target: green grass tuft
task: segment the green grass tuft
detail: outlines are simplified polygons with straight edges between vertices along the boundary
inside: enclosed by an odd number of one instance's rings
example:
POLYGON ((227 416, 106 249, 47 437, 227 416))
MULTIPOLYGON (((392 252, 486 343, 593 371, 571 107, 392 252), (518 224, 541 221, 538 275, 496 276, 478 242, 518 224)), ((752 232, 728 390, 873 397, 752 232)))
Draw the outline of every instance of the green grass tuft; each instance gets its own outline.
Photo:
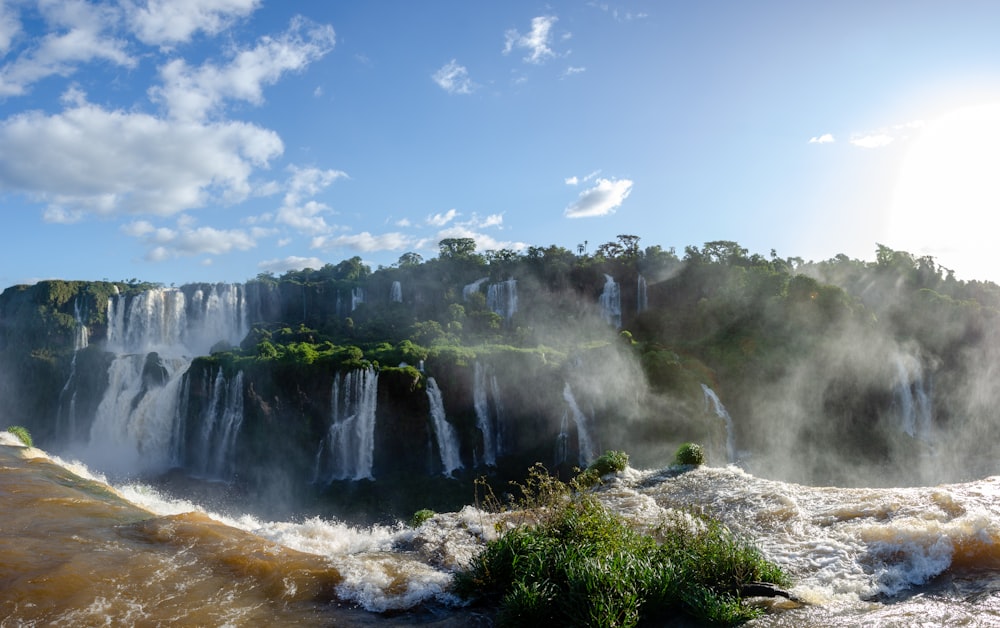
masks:
POLYGON ((420 509, 414 513, 409 522, 410 527, 417 528, 426 521, 436 515, 435 511, 428 509, 420 509))
POLYGON ((33 441, 29 431, 25 427, 15 425, 7 428, 7 431, 15 436, 27 447, 33 447, 33 441))

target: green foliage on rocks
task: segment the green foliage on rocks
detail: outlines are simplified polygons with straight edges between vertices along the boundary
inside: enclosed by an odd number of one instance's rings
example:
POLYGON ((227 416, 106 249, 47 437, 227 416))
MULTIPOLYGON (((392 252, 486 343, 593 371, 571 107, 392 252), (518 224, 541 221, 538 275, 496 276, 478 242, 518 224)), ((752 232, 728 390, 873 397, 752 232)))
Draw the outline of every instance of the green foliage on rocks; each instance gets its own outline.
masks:
POLYGON ((694 443, 683 443, 677 450, 674 457, 674 464, 684 466, 698 466, 705 463, 705 456, 703 448, 699 445, 694 443))
POLYGON ((600 502, 596 493, 551 478, 541 465, 534 466, 520 489, 522 497, 507 512, 507 520, 497 524, 500 536, 486 545, 467 569, 457 573, 452 586, 458 595, 499 607, 497 623, 502 626, 633 626, 673 621, 679 614, 711 624, 732 625, 756 617, 761 611, 742 602, 741 587, 755 581, 786 585, 789 578, 747 541, 736 536, 718 521, 679 514, 662 522, 652 534, 643 534, 600 502))

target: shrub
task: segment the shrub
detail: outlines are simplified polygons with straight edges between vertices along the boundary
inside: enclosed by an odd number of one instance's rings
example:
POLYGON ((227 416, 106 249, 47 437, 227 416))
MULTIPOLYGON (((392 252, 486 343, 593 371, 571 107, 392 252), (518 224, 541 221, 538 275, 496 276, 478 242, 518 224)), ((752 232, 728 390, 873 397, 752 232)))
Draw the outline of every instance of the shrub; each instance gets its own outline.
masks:
POLYGON ((499 605, 497 620, 499 626, 545 625, 634 626, 684 614, 699 620, 727 624, 739 623, 759 615, 761 611, 743 604, 739 590, 749 582, 787 583, 787 578, 778 567, 766 561, 753 545, 735 536, 719 521, 680 515, 666 522, 657 530, 660 540, 636 531, 622 518, 601 504, 592 492, 573 491, 571 487, 549 476, 542 465, 535 465, 524 485, 517 485, 523 496, 514 503, 521 508, 521 523, 511 528, 498 525, 501 534, 473 559, 468 569, 455 574, 452 588, 460 596, 479 599, 499 605))
POLYGON ((575 484, 581 488, 588 488, 598 483, 601 477, 607 474, 621 472, 627 467, 629 459, 628 454, 622 451, 608 450, 596 460, 582 473, 576 479, 575 484))
POLYGON ((700 445, 693 443, 684 443, 676 450, 674 461, 674 465, 683 465, 696 466, 704 464, 705 458, 703 449, 700 445))
POLYGON ((420 509, 414 513, 410 520, 409 525, 414 528, 418 527, 436 514, 433 510, 427 509, 420 509))
POLYGON ((7 428, 7 431, 15 436, 27 447, 33 447, 33 441, 29 431, 25 427, 15 425, 7 428))

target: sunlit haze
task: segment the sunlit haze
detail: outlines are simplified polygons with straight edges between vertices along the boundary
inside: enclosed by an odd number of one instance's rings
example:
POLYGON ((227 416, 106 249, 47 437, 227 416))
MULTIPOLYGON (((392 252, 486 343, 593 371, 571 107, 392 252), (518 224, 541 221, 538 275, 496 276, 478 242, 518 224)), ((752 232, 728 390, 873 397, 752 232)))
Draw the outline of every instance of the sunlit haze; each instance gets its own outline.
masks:
POLYGON ((1000 194, 1000 50, 996 36, 1000 5, 992 2, 547 2, 279 2, 263 0, 13 2, 0 3, 0 203, 3 208, 0 286, 49 278, 162 282, 235 281, 359 257, 373 267, 393 264, 407 251, 433 258, 443 237, 472 237, 480 250, 557 245, 573 250, 585 242, 589 251, 621 234, 639 235, 643 246, 683 247, 733 239, 752 252, 820 261, 838 255, 872 261, 878 243, 934 258, 960 278, 1000 280, 1000 263, 990 249, 1000 194))

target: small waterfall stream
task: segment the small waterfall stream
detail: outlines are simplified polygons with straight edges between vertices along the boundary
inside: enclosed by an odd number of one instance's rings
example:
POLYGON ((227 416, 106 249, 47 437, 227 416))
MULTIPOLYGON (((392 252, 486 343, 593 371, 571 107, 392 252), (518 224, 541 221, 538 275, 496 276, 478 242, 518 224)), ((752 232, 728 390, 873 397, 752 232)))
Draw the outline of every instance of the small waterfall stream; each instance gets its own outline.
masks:
POLYGON ((331 395, 331 412, 328 433, 317 454, 316 467, 316 481, 375 479, 373 473, 378 376, 374 368, 351 370, 334 378, 331 395))
POLYGON ((561 432, 557 442, 562 443, 564 459, 569 436, 568 431, 569 424, 567 419, 572 419, 577 432, 578 454, 579 464, 583 469, 596 459, 597 455, 596 447, 590 436, 587 424, 589 419, 580 409, 573 393, 571 385, 567 381, 563 390, 563 397, 567 404, 567 413, 563 416, 561 432))
POLYGON ((427 393, 430 406, 430 413, 443 470, 445 476, 452 476, 454 471, 463 467, 460 456, 459 442, 454 427, 447 420, 441 392, 434 378, 430 376, 427 380, 427 393))
POLYGON ((620 287, 611 275, 605 274, 605 285, 599 299, 599 303, 601 308, 601 316, 608 324, 613 325, 616 329, 621 327, 621 319, 622 315, 621 306, 621 294, 620 287))
POLYGON ((737 459, 737 455, 735 439, 735 432, 732 418, 715 392, 705 384, 701 384, 704 396, 704 408, 705 412, 710 412, 724 421, 726 432, 726 446, 727 462, 734 463, 737 459))

